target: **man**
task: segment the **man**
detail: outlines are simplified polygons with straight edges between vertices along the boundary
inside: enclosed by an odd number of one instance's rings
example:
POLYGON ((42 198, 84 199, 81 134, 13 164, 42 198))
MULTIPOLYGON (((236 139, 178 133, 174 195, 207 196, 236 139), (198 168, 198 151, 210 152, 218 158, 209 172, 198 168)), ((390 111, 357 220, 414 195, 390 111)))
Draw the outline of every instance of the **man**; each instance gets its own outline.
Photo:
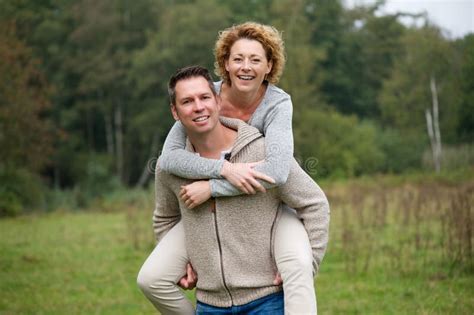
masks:
MULTIPOLYGON (((199 277, 196 294, 198 302, 197 313, 261 313, 284 314, 282 287, 273 283, 277 267, 273 258, 273 234, 280 215, 282 202, 295 209, 304 219, 318 256, 316 260, 320 262, 326 246, 329 217, 328 203, 323 193, 307 174, 293 161, 288 181, 282 186, 252 195, 211 199, 190 210, 188 200, 182 200, 182 187, 192 182, 158 170, 156 174, 156 206, 154 214, 154 228, 159 244, 142 268, 138 281, 142 289, 146 286, 146 268, 175 268, 174 283, 181 277, 188 258, 199 277), (180 234, 179 229, 184 229, 185 240, 169 242, 170 234, 180 234)), ((219 159, 228 154, 230 162, 248 163, 262 160, 265 156, 264 139, 258 130, 239 120, 219 118, 219 99, 214 90, 212 81, 207 70, 200 67, 190 67, 179 70, 169 81, 173 117, 181 121, 188 135, 187 149, 207 158, 219 159)), ((156 306, 165 313, 191 313, 190 305, 178 311, 165 303, 156 306)), ((168 297, 159 297, 163 301, 185 298, 169 288, 173 294, 168 297)), ((143 291, 151 301, 150 293, 143 291)), ((188 265, 188 274, 192 273, 188 265)))

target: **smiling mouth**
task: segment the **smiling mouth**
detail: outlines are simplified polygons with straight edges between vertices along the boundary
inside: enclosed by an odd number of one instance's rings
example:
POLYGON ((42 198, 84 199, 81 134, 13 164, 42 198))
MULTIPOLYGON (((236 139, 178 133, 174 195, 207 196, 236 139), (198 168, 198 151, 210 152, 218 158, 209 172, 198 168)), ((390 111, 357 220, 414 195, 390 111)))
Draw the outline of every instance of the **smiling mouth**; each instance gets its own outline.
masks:
POLYGON ((253 80, 255 77, 253 76, 243 75, 238 76, 239 79, 247 81, 253 80))
POLYGON ((200 116, 192 120, 195 122, 200 122, 208 120, 210 116, 206 115, 208 116, 200 116))

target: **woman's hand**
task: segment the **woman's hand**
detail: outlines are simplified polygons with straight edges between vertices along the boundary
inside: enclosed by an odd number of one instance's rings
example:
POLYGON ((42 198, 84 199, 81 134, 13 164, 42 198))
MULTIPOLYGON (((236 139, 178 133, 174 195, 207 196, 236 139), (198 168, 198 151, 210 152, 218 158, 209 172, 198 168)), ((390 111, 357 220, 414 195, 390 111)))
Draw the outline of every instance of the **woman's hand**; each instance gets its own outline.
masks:
POLYGON ((256 180, 259 179, 266 181, 273 184, 275 183, 274 179, 258 171, 253 168, 264 161, 249 163, 232 163, 225 161, 221 171, 221 175, 225 177, 229 182, 243 192, 247 194, 255 194, 257 190, 262 192, 266 192, 265 188, 256 180))
POLYGON ((202 181, 196 181, 192 183, 185 186, 181 186, 181 190, 180 191, 179 196, 183 201, 187 208, 192 209, 200 205, 206 201, 211 197, 210 183, 206 179, 206 181, 200 180, 202 181))
POLYGON ((178 285, 182 288, 187 290, 191 290, 192 289, 196 286, 197 280, 197 275, 192 267, 191 263, 187 263, 186 270, 186 274, 179 280, 178 285))

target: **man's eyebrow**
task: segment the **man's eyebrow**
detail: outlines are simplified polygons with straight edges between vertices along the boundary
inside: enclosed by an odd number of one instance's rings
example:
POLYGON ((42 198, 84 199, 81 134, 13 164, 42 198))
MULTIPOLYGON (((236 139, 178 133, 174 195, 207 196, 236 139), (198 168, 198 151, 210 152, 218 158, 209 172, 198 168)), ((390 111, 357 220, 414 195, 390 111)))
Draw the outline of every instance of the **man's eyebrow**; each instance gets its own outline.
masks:
POLYGON ((188 100, 189 100, 192 98, 187 96, 185 97, 179 98, 178 101, 181 102, 188 100))

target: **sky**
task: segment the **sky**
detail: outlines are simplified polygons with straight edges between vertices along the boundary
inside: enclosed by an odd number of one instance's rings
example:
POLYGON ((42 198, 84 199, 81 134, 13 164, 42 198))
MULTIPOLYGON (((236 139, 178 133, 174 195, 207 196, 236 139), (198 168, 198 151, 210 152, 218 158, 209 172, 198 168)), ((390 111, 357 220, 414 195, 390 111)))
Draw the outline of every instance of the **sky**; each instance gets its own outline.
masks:
MULTIPOLYGON (((382 14, 387 13, 394 13, 400 11, 412 13, 418 13, 427 12, 429 20, 443 29, 446 30, 445 35, 450 38, 458 38, 470 33, 474 33, 474 0, 387 0, 385 5, 378 13, 382 14)), ((375 3, 375 0, 343 0, 348 8, 358 4, 368 4, 375 3)), ((411 20, 400 20, 408 24, 411 20)))

